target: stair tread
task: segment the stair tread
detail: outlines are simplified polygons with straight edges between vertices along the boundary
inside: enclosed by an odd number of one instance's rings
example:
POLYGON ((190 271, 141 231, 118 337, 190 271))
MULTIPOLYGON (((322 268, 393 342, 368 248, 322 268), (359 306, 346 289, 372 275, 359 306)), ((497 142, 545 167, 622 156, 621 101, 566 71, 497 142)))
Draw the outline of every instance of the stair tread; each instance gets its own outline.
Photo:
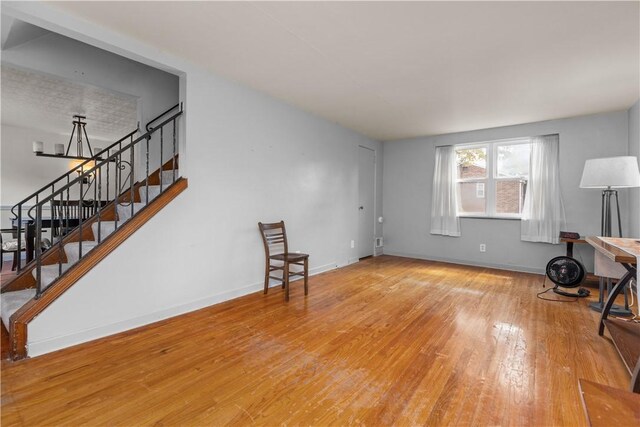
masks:
MULTIPOLYGON (((64 245, 64 250, 67 257, 67 262, 72 264, 80 260, 80 242, 71 242, 64 245)), ((98 241, 90 241, 82 241, 82 256, 86 255, 87 253, 98 245, 98 241)))
MULTIPOLYGON (((54 271, 58 269, 59 265, 59 264, 55 263, 57 264, 43 265, 41 268, 42 271, 54 271)), ((70 265, 69 263, 62 263, 62 266, 63 272, 67 270, 70 265)))
POLYGON ((0 302, 1 310, 0 316, 5 327, 10 331, 10 317, 19 309, 30 300, 34 298, 36 293, 36 289, 27 289, 23 290, 8 292, 1 294, 0 302))

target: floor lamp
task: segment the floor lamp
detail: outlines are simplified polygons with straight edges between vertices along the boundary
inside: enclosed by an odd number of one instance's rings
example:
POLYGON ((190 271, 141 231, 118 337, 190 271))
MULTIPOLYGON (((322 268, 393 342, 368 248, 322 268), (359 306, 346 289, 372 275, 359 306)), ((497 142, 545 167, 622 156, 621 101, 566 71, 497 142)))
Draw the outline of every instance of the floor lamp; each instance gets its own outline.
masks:
MULTIPOLYGON (((615 204, 617 219, 618 236, 623 237, 617 188, 627 188, 640 187, 640 175, 637 156, 621 156, 586 160, 579 188, 595 188, 602 189, 601 222, 601 236, 612 237, 612 199, 615 198, 615 204)), ((601 311, 604 304, 604 289, 606 280, 607 294, 611 289, 611 279, 600 278, 599 285, 600 296, 598 303, 591 303, 590 307, 597 311, 601 311)), ((625 293, 625 307, 614 305, 611 310, 611 314, 623 316, 633 315, 628 308, 626 291, 625 293)))

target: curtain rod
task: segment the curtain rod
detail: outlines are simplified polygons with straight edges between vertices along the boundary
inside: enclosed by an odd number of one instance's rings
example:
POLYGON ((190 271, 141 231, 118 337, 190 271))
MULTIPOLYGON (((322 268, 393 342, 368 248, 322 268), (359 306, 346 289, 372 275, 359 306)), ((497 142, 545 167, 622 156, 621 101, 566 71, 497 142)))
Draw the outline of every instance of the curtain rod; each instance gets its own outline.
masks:
POLYGON ((549 134, 537 135, 532 136, 516 137, 500 139, 493 140, 489 140, 473 142, 461 142, 449 144, 440 145, 436 145, 435 148, 452 146, 459 145, 465 145, 484 144, 489 143, 502 142, 518 140, 529 138, 538 137, 542 137, 558 135, 559 137, 559 133, 553 133, 549 134))

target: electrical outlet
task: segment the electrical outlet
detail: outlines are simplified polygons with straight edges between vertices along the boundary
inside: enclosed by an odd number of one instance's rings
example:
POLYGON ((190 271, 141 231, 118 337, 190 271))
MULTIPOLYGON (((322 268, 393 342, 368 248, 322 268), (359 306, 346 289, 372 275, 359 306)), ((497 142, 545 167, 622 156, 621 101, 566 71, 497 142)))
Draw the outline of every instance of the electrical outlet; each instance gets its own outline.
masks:
POLYGON ((350 245, 352 249, 355 248, 355 241, 353 240, 351 240, 350 245))
POLYGON ((486 252, 486 244, 482 243, 484 244, 480 244, 480 252, 486 252))

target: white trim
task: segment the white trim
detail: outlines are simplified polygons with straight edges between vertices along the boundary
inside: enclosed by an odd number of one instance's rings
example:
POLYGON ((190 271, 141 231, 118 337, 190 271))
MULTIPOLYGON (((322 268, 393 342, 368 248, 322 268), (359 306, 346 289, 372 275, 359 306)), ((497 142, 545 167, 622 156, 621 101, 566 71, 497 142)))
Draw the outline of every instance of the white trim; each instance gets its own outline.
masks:
POLYGON ((460 237, 462 233, 458 232, 453 232, 446 230, 436 229, 432 229, 431 231, 430 229, 430 234, 440 235, 454 237, 460 237))
MULTIPOLYGON (((141 327, 204 308, 249 294, 262 291, 265 282, 261 281, 241 288, 213 295, 177 306, 140 316, 116 322, 111 324, 89 329, 71 334, 60 336, 37 342, 28 342, 27 347, 27 353, 30 358, 109 336, 141 327)), ((336 262, 310 269, 309 275, 314 276, 337 268, 336 262)), ((281 286, 277 284, 269 287, 281 286)))
POLYGON ((521 216, 500 215, 492 216, 483 215, 479 214, 474 214, 470 213, 468 214, 459 214, 458 217, 461 218, 487 219, 500 220, 522 220, 521 216))
POLYGON ((349 265, 359 262, 359 258, 357 257, 351 257, 353 258, 349 258, 346 265, 349 265))
POLYGON ((428 257, 420 254, 400 252, 385 252, 385 255, 395 256, 430 261, 469 266, 484 268, 488 268, 508 271, 521 272, 544 275, 546 271, 542 268, 534 268, 514 265, 491 263, 484 263, 484 264, 455 259, 444 257, 428 257))
MULTIPOLYGON (((0 211, 11 211, 11 209, 15 206, 13 205, 0 205, 0 211)), ((35 206, 36 205, 23 205, 23 212, 25 212, 29 209, 35 206)), ((50 206, 48 205, 43 205, 43 210, 50 210, 50 206)))

